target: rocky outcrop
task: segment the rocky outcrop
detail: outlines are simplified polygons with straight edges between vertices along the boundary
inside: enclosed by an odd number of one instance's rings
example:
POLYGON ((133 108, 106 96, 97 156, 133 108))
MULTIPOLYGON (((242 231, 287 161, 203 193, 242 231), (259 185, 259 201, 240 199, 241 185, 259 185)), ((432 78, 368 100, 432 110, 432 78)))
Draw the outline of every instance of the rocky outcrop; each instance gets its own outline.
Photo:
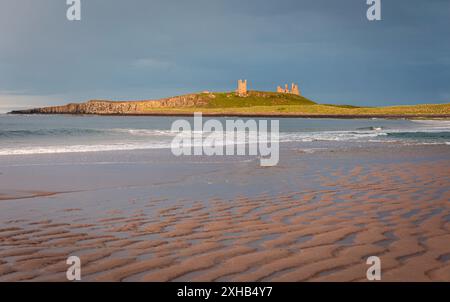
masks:
POLYGON ((70 104, 63 106, 57 106, 41 108, 37 108, 28 110, 13 111, 12 114, 80 114, 120 114, 137 112, 137 103, 118 103, 106 101, 90 101, 86 103, 74 104, 70 104))
POLYGON ((126 114, 141 114, 150 109, 165 108, 186 107, 203 106, 207 104, 209 99, 214 98, 214 94, 192 94, 156 100, 136 101, 125 101, 121 102, 102 100, 92 100, 85 103, 74 103, 62 106, 56 106, 16 111, 10 112, 13 114, 90 114, 103 115, 126 114))

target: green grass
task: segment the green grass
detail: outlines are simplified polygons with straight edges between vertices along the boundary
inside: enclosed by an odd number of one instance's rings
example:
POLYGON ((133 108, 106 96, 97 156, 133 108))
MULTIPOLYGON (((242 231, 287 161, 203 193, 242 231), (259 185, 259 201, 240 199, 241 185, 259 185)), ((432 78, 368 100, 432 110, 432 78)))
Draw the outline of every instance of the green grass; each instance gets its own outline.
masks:
POLYGON ((246 97, 240 97, 234 93, 219 93, 205 94, 202 96, 208 98, 206 106, 201 106, 205 108, 238 108, 243 107, 266 106, 295 105, 314 105, 316 103, 304 97, 290 94, 271 92, 250 91, 246 97))
POLYGON ((167 108, 168 107, 154 108, 147 107, 144 102, 142 109, 142 113, 190 114, 194 112, 202 112, 205 114, 215 114, 226 115, 239 114, 243 115, 247 114, 252 115, 263 114, 286 115, 394 115, 398 116, 419 115, 450 115, 450 104, 436 104, 405 106, 377 107, 361 107, 349 105, 318 104, 302 96, 282 93, 272 92, 250 91, 246 97, 240 97, 233 92, 221 93, 201 93, 194 96, 200 105, 187 107, 167 108))
POLYGON ((351 109, 358 108, 362 108, 361 106, 347 105, 331 104, 323 104, 323 105, 332 107, 343 108, 351 109))
POLYGON ((432 116, 433 115, 450 115, 450 104, 430 105, 405 106, 383 107, 371 107, 349 108, 332 106, 326 105, 314 104, 312 105, 282 105, 239 107, 213 108, 203 107, 168 108, 153 108, 142 113, 190 114, 196 112, 201 112, 205 114, 232 115, 234 114, 239 115, 256 115, 260 114, 273 115, 335 115, 337 116, 342 115, 391 115, 395 116, 422 115, 432 116))

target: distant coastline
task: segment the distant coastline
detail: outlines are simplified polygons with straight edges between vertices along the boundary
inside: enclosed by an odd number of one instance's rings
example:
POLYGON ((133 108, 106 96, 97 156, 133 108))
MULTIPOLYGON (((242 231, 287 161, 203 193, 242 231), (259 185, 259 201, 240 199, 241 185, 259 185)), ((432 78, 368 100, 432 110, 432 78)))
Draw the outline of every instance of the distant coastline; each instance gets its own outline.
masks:
POLYGON ((422 119, 450 119, 450 103, 444 104, 429 104, 405 106, 373 107, 362 107, 347 105, 341 105, 319 104, 303 96, 289 93, 279 92, 249 91, 243 95, 236 92, 215 93, 206 91, 201 93, 183 95, 158 100, 126 101, 94 100, 83 103, 74 103, 65 105, 12 111, 8 114, 57 114, 80 115, 129 116, 191 116, 196 112, 201 112, 205 116, 212 116, 216 117, 225 116, 281 118, 285 117, 294 118, 331 118, 352 119, 361 118, 422 119))
MULTIPOLYGON (((257 113, 253 114, 249 113, 208 113, 202 112, 202 115, 206 117, 226 117, 259 118, 294 118, 317 119, 413 119, 450 119, 450 114, 436 115, 427 115, 423 114, 415 115, 348 115, 326 115, 318 114, 314 115, 298 114, 269 114, 257 113)), ((13 111, 14 112, 0 113, 0 114, 25 115, 29 114, 40 115, 74 115, 87 116, 89 115, 118 117, 121 116, 161 117, 165 116, 170 117, 193 117, 195 113, 139 113, 131 114, 133 113, 115 114, 85 114, 63 113, 25 113, 13 111)))
POLYGON ((1 107, 0 105, 0 114, 6 114, 10 113, 14 111, 26 110, 26 107, 16 106, 11 106, 1 107))

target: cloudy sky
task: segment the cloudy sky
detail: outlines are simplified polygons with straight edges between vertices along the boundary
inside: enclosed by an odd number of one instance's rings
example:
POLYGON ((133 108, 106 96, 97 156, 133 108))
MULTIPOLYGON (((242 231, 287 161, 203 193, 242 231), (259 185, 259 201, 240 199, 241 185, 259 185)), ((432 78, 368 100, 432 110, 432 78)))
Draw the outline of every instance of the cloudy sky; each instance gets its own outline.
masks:
POLYGON ((369 22, 366 18, 366 0, 129 0, 82 0, 82 21, 70 23, 66 18, 66 0, 0 0, 0 107, 38 106, 82 101, 95 98, 108 99, 149 99, 205 90, 226 91, 234 89, 236 79, 247 78, 252 90, 274 90, 277 85, 287 82, 297 82, 305 96, 322 103, 341 103, 367 105, 378 105, 450 102, 450 0, 382 0, 382 22, 369 22))

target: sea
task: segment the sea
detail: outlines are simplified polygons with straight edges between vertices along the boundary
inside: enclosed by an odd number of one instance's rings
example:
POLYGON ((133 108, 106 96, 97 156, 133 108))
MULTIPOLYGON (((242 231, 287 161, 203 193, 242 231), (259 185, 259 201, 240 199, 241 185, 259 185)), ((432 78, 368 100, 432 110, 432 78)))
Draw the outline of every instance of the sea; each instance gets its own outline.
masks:
MULTIPOLYGON (((173 138, 181 133, 175 131, 171 131, 172 123, 180 119, 187 119, 193 126, 193 119, 176 117, 96 116, 48 115, 16 115, 0 114, 0 156, 23 155, 117 151, 154 149, 170 149, 173 138)), ((280 130, 279 137, 281 147, 285 143, 294 143, 306 152, 350 146, 364 146, 389 144, 412 145, 446 145, 450 146, 450 120, 362 119, 324 119, 280 118, 279 123, 280 130)), ((249 136, 245 136, 244 141, 224 141, 224 144, 243 144, 248 143, 249 136)), ((236 117, 216 118, 225 125, 225 121, 241 119, 236 117)), ((212 134, 204 132, 205 137, 212 134)), ((185 131, 185 135, 190 135, 189 131, 185 131)), ((204 122, 209 118, 203 117, 204 122)))

